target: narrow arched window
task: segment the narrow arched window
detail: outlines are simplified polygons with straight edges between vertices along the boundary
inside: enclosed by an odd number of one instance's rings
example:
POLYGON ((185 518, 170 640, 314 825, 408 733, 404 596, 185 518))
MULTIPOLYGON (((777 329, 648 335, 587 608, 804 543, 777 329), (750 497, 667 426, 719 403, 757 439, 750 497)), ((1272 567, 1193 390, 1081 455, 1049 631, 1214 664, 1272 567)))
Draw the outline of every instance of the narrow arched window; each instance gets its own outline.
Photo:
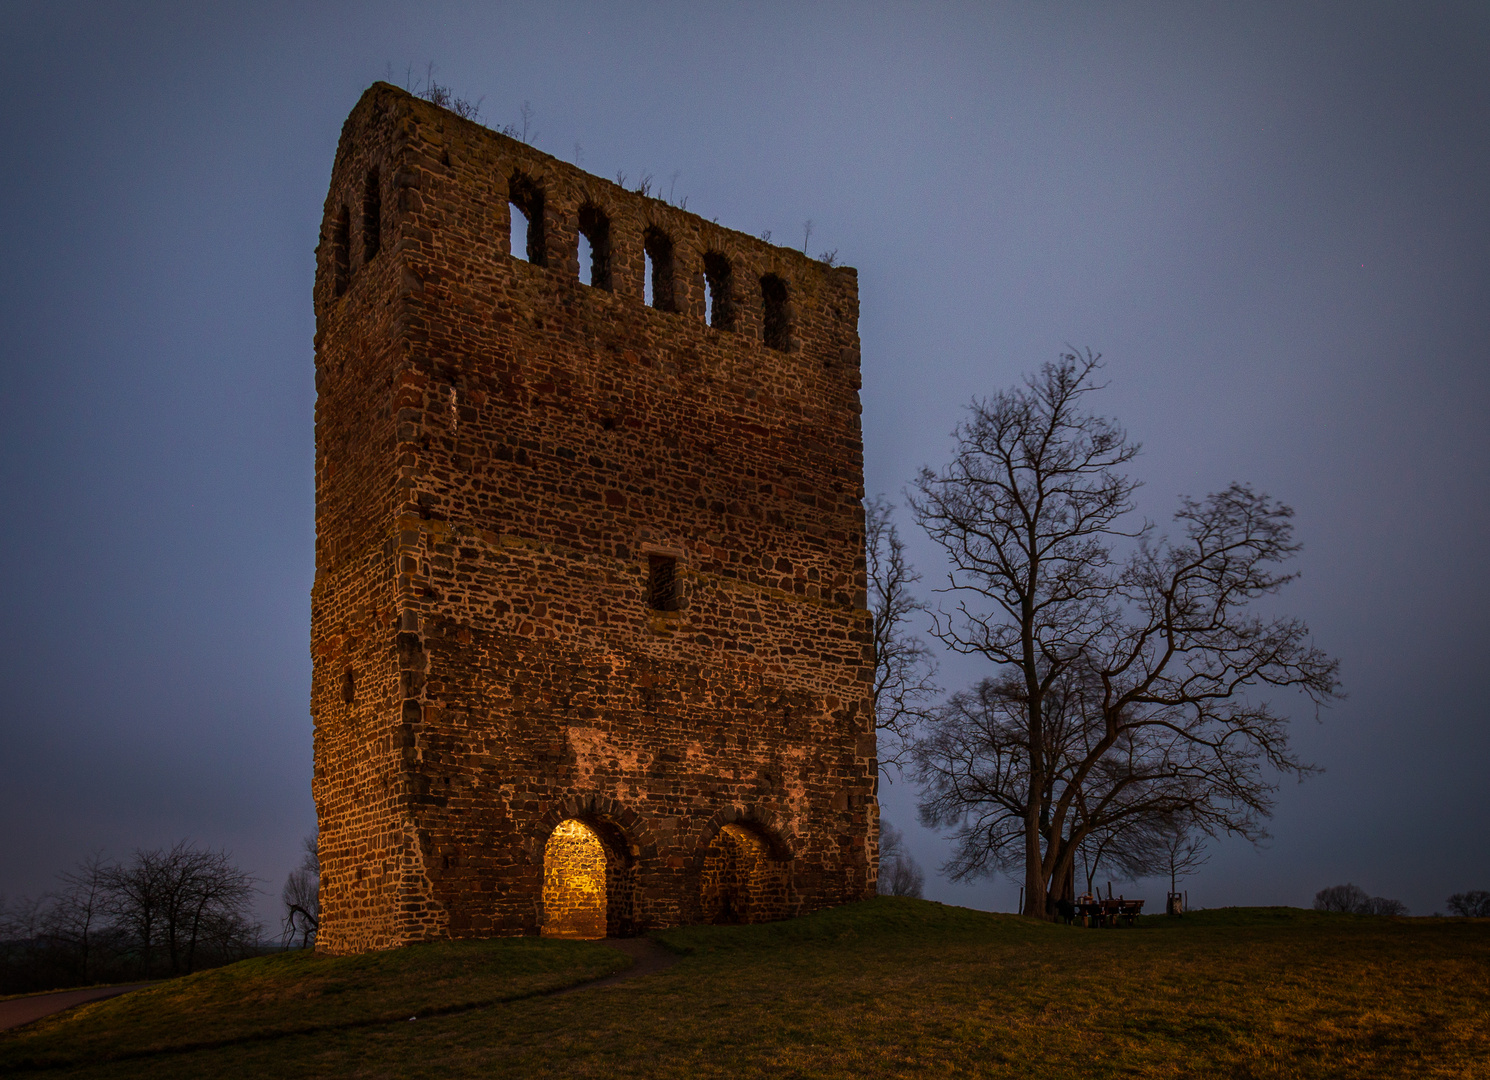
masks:
POLYGON ((511 252, 514 257, 524 258, 534 265, 543 266, 546 262, 543 228, 544 206, 543 192, 532 180, 520 173, 513 173, 509 183, 509 211, 511 215, 511 252))
POLYGON ((591 204, 586 204, 579 210, 578 225, 580 237, 580 272, 582 281, 587 276, 592 287, 608 290, 612 288, 611 271, 610 220, 603 212, 591 204))
POLYGON ((761 289, 763 305, 763 316, 762 329, 764 342, 768 347, 783 351, 788 350, 790 337, 790 320, 787 283, 776 274, 767 274, 761 278, 761 289))
POLYGON ((649 227, 644 234, 644 246, 647 278, 646 283, 646 302, 659 311, 675 311, 673 241, 657 227, 649 227))
POLYGON ((706 320, 710 326, 721 329, 733 329, 735 318, 732 287, 732 269, 728 258, 717 252, 707 252, 703 259, 705 282, 707 297, 706 320))
POLYGON ((381 190, 379 169, 375 168, 368 171, 364 193, 362 226, 363 258, 364 264, 377 255, 381 246, 381 190))
POLYGON ((350 215, 347 207, 343 204, 338 210, 332 224, 330 242, 330 270, 332 277, 332 289, 333 297, 338 298, 345 294, 350 280, 350 215))

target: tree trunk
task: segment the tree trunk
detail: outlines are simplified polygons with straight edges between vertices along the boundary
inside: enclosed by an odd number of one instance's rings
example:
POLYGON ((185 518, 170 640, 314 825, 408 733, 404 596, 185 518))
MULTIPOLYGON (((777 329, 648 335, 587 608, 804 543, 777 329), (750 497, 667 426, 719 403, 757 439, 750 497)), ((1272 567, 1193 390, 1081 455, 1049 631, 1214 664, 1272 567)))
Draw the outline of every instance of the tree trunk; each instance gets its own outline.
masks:
POLYGON ((1051 917, 1046 910, 1047 900, 1046 882, 1040 848, 1040 832, 1038 816, 1038 804, 1032 801, 1026 812, 1025 831, 1025 849, 1026 881, 1024 915, 1047 920, 1051 917))
POLYGON ((1022 914, 1035 918, 1049 919, 1046 909, 1046 889, 1038 858, 1027 861, 1027 870, 1025 892, 1025 904, 1022 914))
POLYGON ((153 930, 152 921, 148 916, 142 922, 142 955, 144 970, 143 978, 149 979, 151 974, 152 944, 153 930))
POLYGON ((207 902, 204 898, 198 905, 194 913, 190 934, 187 955, 187 974, 191 974, 194 968, 194 959, 199 933, 201 918, 207 902))

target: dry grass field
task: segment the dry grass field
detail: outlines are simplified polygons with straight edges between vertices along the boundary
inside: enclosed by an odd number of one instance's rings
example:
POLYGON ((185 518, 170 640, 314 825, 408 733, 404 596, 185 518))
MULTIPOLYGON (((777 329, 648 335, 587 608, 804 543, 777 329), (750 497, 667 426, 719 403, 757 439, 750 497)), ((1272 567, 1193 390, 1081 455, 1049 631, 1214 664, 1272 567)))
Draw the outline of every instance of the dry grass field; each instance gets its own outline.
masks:
POLYGON ((1369 918, 1280 909, 1232 909, 1142 920, 1136 928, 1100 931, 1054 926, 918 901, 881 899, 788 922, 749 927, 692 927, 656 935, 683 958, 660 974, 554 998, 544 993, 625 967, 627 959, 599 944, 521 940, 421 946, 346 960, 283 954, 211 971, 0 1035, 0 1075, 107 1077, 742 1077, 1323 1077, 1490 1077, 1490 921, 1369 918))

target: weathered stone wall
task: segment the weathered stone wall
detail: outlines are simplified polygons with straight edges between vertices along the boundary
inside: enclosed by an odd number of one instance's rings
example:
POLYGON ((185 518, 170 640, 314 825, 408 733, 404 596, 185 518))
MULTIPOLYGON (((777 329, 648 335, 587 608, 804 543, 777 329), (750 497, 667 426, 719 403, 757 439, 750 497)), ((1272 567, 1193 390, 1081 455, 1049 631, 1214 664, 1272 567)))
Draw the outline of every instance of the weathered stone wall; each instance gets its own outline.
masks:
POLYGON ((784 914, 872 896, 877 840, 876 769, 864 576, 856 276, 620 188, 381 83, 365 93, 345 125, 328 195, 317 277, 317 569, 312 618, 315 791, 322 832, 322 947, 339 953, 432 937, 536 933, 543 924, 544 845, 561 820, 584 819, 607 847, 610 933, 703 919, 706 854, 726 824, 744 822, 773 843, 785 865, 784 914), (643 305, 644 246, 662 238, 672 243, 671 312, 643 305), (579 281, 578 228, 608 218, 610 288, 579 281), (538 265, 509 252, 509 196, 530 208, 541 195, 538 265), (707 324, 704 267, 728 267, 731 328, 707 324), (655 564, 676 565, 676 602, 658 611, 650 577, 655 564), (767 308, 777 278, 785 284, 785 309, 767 308))

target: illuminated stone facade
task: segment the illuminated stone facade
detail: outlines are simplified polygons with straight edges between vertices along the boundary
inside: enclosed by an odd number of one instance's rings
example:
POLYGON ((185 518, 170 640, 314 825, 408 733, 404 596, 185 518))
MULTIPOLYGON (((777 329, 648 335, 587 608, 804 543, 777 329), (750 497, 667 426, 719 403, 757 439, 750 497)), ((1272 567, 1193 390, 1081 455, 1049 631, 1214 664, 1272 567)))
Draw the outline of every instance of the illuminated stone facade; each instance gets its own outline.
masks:
POLYGON ((341 954, 435 937, 601 933, 597 920, 569 912, 557 852, 592 837, 603 861, 606 934, 691 922, 776 918, 872 896, 877 858, 876 749, 869 699, 872 660, 865 606, 856 276, 619 187, 382 83, 364 94, 342 130, 316 259, 316 576, 312 601, 314 789, 321 827, 321 948, 341 954))
POLYGON ((592 827, 577 819, 569 819, 562 822, 553 830, 546 843, 544 857, 543 916, 542 932, 544 936, 586 939, 607 937, 608 888, 606 851, 604 845, 592 827))

